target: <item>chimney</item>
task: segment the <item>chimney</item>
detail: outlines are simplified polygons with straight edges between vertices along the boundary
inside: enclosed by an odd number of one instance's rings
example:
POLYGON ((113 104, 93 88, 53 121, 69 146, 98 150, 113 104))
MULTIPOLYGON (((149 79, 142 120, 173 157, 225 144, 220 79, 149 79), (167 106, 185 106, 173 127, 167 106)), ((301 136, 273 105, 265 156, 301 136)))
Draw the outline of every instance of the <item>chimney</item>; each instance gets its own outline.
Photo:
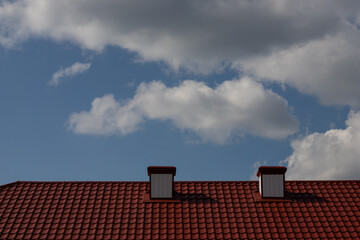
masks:
POLYGON ((258 170, 257 175, 259 178, 259 191, 262 198, 284 198, 285 184, 285 173, 287 170, 287 168, 282 166, 260 166, 258 170))
POLYGON ((150 178, 150 199, 172 199, 174 195, 173 193, 174 183, 174 177, 176 174, 176 167, 170 166, 149 166, 148 169, 148 174, 150 178))

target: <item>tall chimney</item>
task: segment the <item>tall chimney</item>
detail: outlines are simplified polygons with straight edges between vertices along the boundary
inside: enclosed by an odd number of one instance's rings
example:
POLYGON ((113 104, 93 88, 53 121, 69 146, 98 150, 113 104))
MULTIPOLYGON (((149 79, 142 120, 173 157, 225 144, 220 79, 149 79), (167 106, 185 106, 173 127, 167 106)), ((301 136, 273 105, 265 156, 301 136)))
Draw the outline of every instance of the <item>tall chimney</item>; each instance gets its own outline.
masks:
POLYGON ((257 175, 259 178, 259 190, 261 197, 266 198, 282 198, 284 197, 285 187, 285 173, 287 170, 287 168, 282 166, 260 166, 258 170, 257 175))
POLYGON ((148 169, 148 174, 150 178, 150 199, 172 199, 174 196, 173 190, 174 188, 174 177, 176 174, 176 167, 170 166, 149 166, 148 169))

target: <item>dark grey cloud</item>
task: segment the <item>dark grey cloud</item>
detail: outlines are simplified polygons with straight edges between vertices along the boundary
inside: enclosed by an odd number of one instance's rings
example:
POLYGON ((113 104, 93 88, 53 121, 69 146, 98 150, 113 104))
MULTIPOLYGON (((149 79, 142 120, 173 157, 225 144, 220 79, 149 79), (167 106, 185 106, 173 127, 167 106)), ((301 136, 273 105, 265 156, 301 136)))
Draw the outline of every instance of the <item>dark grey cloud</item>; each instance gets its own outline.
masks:
POLYGON ((302 45, 294 46, 290 48, 275 52, 266 56, 257 57, 241 61, 241 67, 247 72, 255 75, 264 79, 287 84, 296 88, 301 92, 319 97, 320 102, 326 105, 347 105, 357 109, 360 107, 360 70, 359 66, 360 58, 360 34, 355 32, 351 26, 334 36, 327 36, 322 39, 310 41, 302 45))
POLYGON ((225 65, 245 73, 254 75, 261 81, 268 80, 288 84, 307 94, 316 95, 323 104, 360 106, 360 74, 357 64, 360 60, 360 13, 360 1, 313 0, 293 1, 289 0, 225 1, 216 0, 200 1, 195 0, 173 1, 164 0, 150 1, 124 0, 125 1, 111 0, 102 1, 92 0, 83 1, 77 0, 18 0, 16 1, 2 1, 0 8, 0 44, 6 47, 12 47, 31 37, 41 37, 58 41, 70 41, 83 48, 100 51, 109 45, 121 47, 137 54, 139 61, 158 61, 163 62, 175 70, 184 69, 192 72, 206 74, 220 70, 225 65))
POLYGON ((332 2, 312 1, 280 1, 276 0, 258 1, 217 1, 213 0, 205 1, 188 0, 184 1, 135 1, 131 0, 125 1, 110 0, 106 1, 60 1, 25 0, 3 3, 0 9, 0 23, 3 29, 1 44, 10 46, 31 36, 50 37, 57 40, 70 40, 85 48, 100 50, 109 45, 119 46, 138 53, 139 57, 144 60, 155 61, 163 61, 175 68, 184 67, 193 71, 205 73, 213 71, 219 64, 268 53, 276 49, 282 49, 336 32, 341 25, 341 17, 336 13, 332 2))

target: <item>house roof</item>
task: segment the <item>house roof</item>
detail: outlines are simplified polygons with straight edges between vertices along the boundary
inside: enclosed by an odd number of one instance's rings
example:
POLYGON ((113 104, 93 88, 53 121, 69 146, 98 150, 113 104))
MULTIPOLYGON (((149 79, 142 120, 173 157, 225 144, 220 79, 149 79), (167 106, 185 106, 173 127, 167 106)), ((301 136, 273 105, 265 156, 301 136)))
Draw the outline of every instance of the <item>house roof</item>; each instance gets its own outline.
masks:
POLYGON ((211 181, 206 182, 174 182, 177 202, 144 202, 144 193, 149 187, 149 182, 16 182, 0 186, 0 239, 7 239, 240 239, 269 239, 304 238, 319 239, 360 238, 360 181, 285 181, 286 198, 278 201, 257 201, 253 194, 258 190, 258 182, 254 181, 211 181))

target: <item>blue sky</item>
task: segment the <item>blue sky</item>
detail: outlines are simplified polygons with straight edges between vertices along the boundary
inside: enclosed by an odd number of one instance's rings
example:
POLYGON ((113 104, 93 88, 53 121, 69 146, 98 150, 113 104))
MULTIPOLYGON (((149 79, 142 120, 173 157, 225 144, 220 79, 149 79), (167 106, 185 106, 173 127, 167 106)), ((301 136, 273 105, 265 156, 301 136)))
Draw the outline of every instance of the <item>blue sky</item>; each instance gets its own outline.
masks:
POLYGON ((147 180, 146 167, 150 165, 172 165, 178 168, 176 180, 252 180, 258 165, 283 165, 288 167, 287 178, 292 179, 359 179, 360 157, 360 71, 358 65, 360 58, 360 6, 356 1, 341 5, 334 1, 304 1, 300 3, 289 1, 206 1, 156 1, 151 4, 135 1, 64 1, 0 1, 0 162, 0 184, 21 180, 147 180))

